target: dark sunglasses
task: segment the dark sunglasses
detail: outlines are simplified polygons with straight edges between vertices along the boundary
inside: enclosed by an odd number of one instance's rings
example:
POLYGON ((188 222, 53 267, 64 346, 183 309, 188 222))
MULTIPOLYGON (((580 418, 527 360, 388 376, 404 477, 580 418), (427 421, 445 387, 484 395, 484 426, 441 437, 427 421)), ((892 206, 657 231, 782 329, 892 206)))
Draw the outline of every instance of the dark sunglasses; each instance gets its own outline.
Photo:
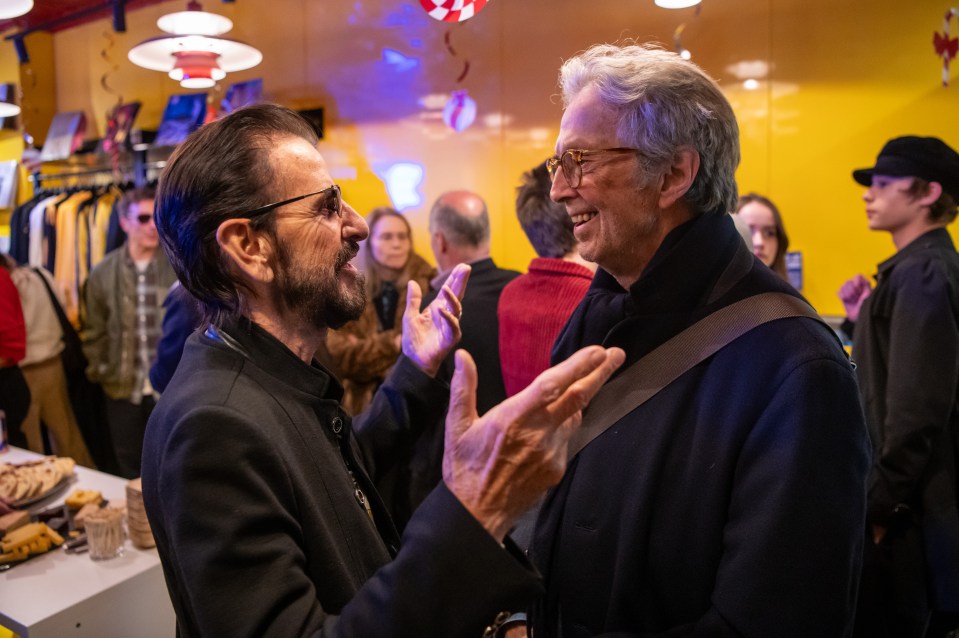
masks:
POLYGON ((145 225, 153 220, 153 215, 144 213, 145 214, 138 214, 135 219, 141 225, 145 225))
POLYGON ((325 198, 320 209, 341 216, 342 212, 342 196, 340 187, 335 184, 330 187, 314 192, 298 196, 285 200, 263 206, 241 213, 235 215, 239 217, 251 219, 270 212, 275 209, 300 200, 317 195, 326 194, 325 198))

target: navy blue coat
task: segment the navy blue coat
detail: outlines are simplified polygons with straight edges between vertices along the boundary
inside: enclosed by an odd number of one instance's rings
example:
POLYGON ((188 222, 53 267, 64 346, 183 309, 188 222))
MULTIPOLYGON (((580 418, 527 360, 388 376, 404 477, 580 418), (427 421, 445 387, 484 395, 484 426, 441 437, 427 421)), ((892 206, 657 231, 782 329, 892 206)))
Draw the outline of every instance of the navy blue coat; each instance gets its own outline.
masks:
MULTIPOLYGON (((648 402, 621 419, 573 459, 563 480, 547 497, 536 526, 531 553, 547 582, 547 595, 532 614, 537 638, 599 636, 745 636, 757 638, 824 638, 844 636, 851 630, 861 559, 869 444, 852 367, 830 329, 809 318, 788 318, 762 325, 689 371, 648 402)), ((672 231, 628 294, 602 270, 553 349, 557 361, 593 342, 626 349, 628 365, 713 310, 752 295, 772 291, 799 294, 757 259, 739 283, 711 300, 717 281, 737 251, 747 250, 728 215, 709 212, 672 231)))
POLYGON ((175 372, 181 358, 187 337, 200 325, 202 317, 196 301, 185 288, 176 282, 170 289, 163 303, 166 312, 163 317, 161 337, 157 345, 157 355, 149 371, 149 377, 152 387, 159 392, 163 392, 175 372))

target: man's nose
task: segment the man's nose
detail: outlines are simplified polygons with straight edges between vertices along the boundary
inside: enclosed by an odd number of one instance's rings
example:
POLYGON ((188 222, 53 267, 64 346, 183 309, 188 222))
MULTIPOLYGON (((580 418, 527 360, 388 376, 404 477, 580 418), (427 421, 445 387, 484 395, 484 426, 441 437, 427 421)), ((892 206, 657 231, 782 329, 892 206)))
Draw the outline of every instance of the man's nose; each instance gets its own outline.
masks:
POLYGON ((560 203, 567 198, 574 197, 576 193, 575 189, 571 188, 561 167, 557 167, 556 171, 552 177, 552 182, 550 192, 550 198, 555 202, 560 203))
POLYGON ((342 204, 342 218, 341 235, 345 240, 354 241, 361 241, 366 239, 369 235, 369 228, 365 220, 345 201, 342 204))

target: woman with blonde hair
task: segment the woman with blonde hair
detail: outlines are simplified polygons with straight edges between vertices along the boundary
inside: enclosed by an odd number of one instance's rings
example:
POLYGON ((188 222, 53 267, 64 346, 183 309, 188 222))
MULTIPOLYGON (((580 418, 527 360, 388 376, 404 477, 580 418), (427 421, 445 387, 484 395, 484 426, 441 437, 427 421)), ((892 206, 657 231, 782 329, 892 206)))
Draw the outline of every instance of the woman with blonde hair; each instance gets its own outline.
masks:
POLYGON ((402 214, 393 208, 381 207, 373 210, 366 219, 371 232, 362 249, 365 264, 367 304, 360 318, 328 333, 327 346, 345 390, 343 406, 353 416, 363 410, 369 403, 375 390, 381 383, 401 353, 401 321, 406 302, 406 291, 409 280, 415 280, 424 292, 428 290, 430 280, 436 275, 436 269, 414 251, 410 224, 402 214))

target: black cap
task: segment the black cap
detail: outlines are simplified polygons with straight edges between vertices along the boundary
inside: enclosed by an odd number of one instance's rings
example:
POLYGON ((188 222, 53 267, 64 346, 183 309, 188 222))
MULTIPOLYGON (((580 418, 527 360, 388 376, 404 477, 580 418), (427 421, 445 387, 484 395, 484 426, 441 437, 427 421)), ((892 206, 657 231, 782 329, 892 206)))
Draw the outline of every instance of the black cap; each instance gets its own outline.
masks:
POLYGON ((855 170, 852 174, 855 181, 868 187, 874 174, 895 177, 917 177, 927 181, 940 183, 944 191, 959 202, 959 154, 939 138, 933 137, 904 136, 893 139, 886 143, 879 154, 874 167, 855 170))

